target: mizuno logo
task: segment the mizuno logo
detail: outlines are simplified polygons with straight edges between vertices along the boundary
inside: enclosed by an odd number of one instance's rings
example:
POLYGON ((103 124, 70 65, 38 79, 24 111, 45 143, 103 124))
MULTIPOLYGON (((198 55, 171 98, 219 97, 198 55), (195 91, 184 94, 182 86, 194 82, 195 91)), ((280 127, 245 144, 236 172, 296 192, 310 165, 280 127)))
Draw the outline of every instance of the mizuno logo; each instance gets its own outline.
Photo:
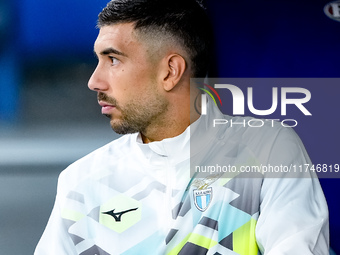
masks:
POLYGON ((112 211, 103 212, 101 213, 106 214, 112 216, 115 220, 117 222, 121 222, 121 219, 122 215, 127 213, 133 211, 137 210, 139 208, 132 208, 134 209, 130 209, 123 211, 115 213, 115 211, 114 213, 115 209, 111 210, 112 211))

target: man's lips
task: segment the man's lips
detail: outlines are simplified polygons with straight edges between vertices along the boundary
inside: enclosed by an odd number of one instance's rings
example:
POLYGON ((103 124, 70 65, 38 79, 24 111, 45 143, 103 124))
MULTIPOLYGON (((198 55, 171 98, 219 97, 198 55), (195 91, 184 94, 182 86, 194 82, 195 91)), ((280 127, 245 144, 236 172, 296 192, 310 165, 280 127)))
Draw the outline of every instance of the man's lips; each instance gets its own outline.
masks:
POLYGON ((98 102, 99 104, 102 108, 102 111, 101 109, 102 114, 110 114, 111 112, 115 107, 114 105, 108 103, 103 101, 100 101, 98 102))

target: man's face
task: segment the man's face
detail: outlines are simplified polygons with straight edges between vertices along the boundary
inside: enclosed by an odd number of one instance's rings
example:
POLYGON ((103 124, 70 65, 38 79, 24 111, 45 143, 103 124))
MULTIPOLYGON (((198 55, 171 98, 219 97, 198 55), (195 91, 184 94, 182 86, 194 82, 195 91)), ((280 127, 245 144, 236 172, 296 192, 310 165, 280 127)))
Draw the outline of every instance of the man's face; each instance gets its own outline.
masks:
POLYGON ((98 58, 98 64, 88 83, 90 89, 98 92, 98 101, 102 108, 102 113, 111 119, 110 123, 114 131, 121 134, 140 132, 145 133, 148 127, 162 120, 167 109, 168 103, 164 97, 162 89, 157 83, 158 64, 150 60, 148 51, 152 50, 147 47, 146 43, 137 39, 132 23, 125 23, 115 25, 105 26, 101 28, 94 46, 94 51, 98 58))

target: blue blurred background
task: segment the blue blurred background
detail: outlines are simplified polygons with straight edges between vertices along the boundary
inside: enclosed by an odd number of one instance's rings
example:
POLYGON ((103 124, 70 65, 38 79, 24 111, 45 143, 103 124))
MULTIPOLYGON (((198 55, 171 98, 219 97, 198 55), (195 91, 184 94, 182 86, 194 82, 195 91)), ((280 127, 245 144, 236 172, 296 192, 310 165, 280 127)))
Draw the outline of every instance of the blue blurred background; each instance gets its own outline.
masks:
MULTIPOLYGON (((87 89, 87 81, 95 67, 96 61, 93 55, 93 43, 97 35, 96 22, 97 16, 108 0, 87 1, 83 0, 44 0, 0 0, 0 198, 0 246, 3 254, 32 254, 46 223, 53 205, 58 174, 71 162, 117 137, 110 129, 107 119, 101 116, 95 94, 87 89)), ((206 4, 213 22, 216 38, 215 61, 211 71, 211 76, 231 77, 340 77, 340 52, 337 47, 340 40, 340 23, 327 17, 322 10, 328 1, 294 0, 266 1, 207 0, 206 4)), ((339 163, 339 119, 336 112, 340 109, 339 96, 340 88, 336 84, 332 87, 319 85, 311 87, 304 86, 313 93, 310 105, 313 115, 304 125, 299 125, 296 130, 304 142, 313 162, 324 163, 339 163)), ((339 179, 320 179, 329 205, 330 215, 331 243, 334 250, 340 254, 340 237, 339 204, 337 196, 339 179)), ((263 100, 269 99, 263 95, 263 100)))

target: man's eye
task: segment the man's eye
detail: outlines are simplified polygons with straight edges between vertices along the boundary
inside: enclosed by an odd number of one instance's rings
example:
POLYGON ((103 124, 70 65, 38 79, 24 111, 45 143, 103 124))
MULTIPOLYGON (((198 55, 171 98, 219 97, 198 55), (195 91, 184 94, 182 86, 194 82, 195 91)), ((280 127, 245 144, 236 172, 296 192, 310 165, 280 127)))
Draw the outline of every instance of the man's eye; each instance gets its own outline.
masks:
POLYGON ((120 62, 119 61, 117 58, 110 56, 109 58, 111 59, 112 63, 112 65, 116 65, 120 62))

